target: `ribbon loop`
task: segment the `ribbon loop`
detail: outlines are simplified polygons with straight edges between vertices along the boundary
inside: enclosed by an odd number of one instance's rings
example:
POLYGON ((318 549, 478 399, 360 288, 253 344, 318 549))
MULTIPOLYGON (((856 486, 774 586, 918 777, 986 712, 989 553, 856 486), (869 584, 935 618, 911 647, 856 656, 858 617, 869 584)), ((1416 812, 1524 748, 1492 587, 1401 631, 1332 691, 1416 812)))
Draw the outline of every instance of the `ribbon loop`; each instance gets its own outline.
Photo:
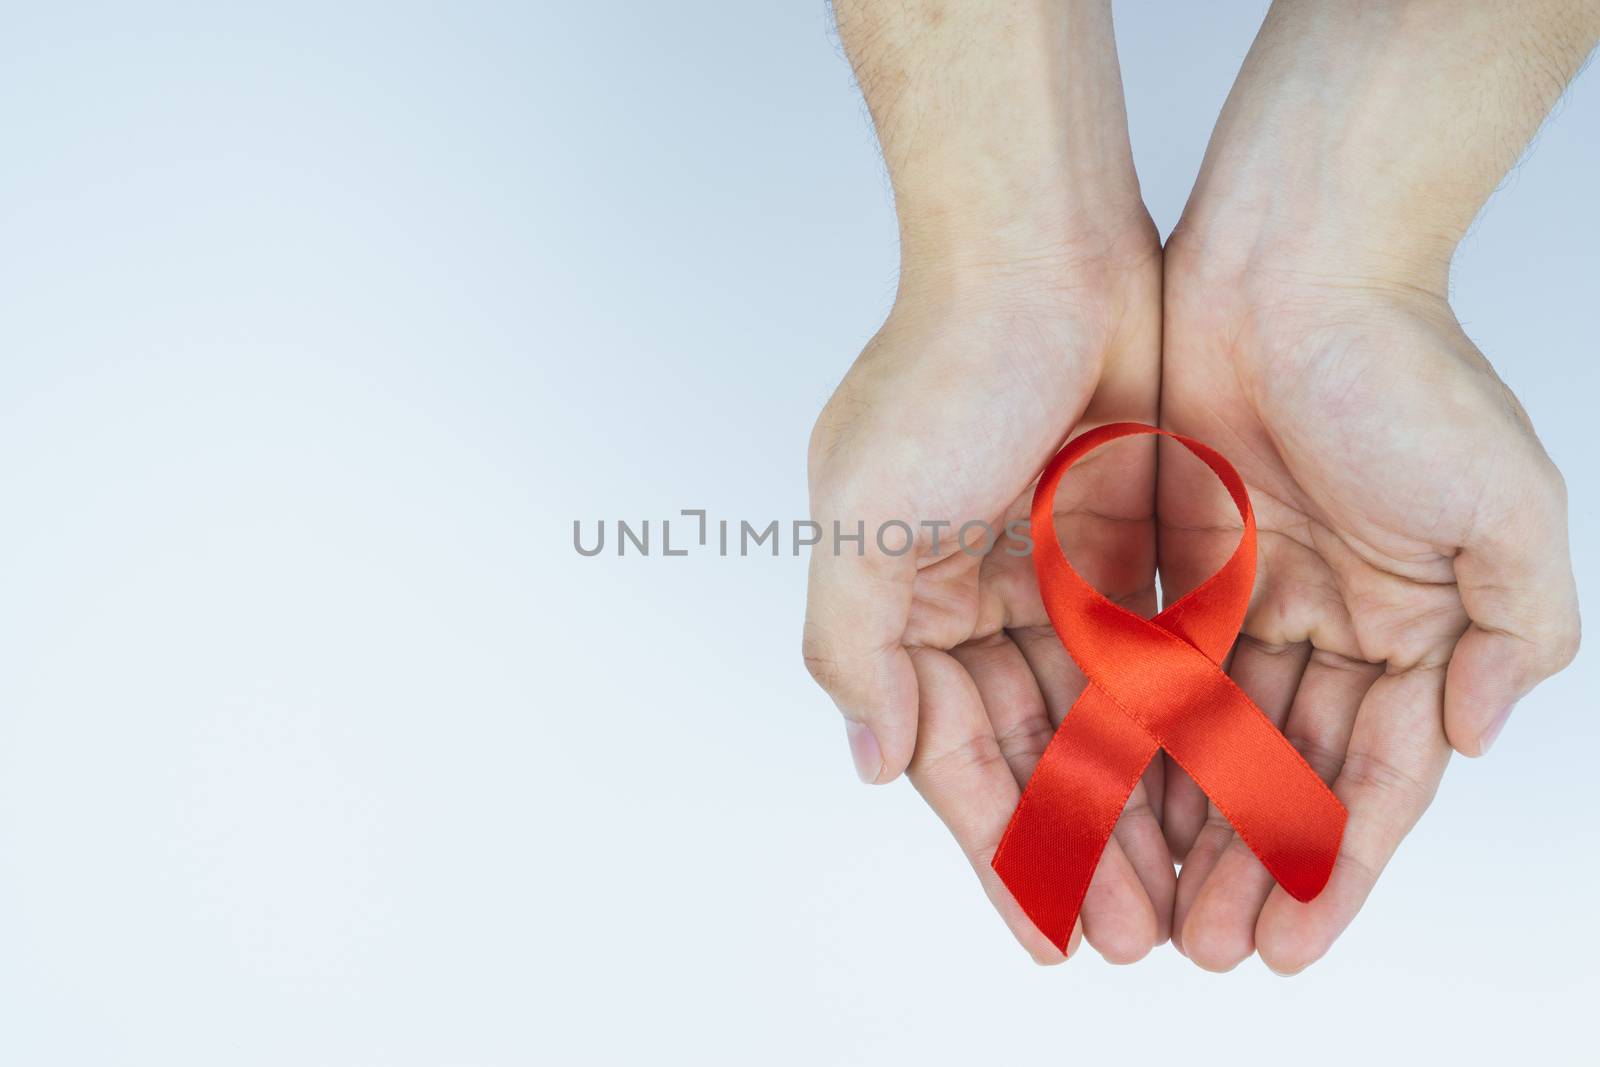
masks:
POLYGON ((991 864, 1037 927, 1064 952, 1095 868, 1133 788, 1153 756, 1163 747, 1205 792, 1278 882, 1299 901, 1319 894, 1332 873, 1347 815, 1342 804, 1281 733, 1220 668, 1242 624, 1254 582, 1256 528, 1247 488, 1227 459, 1199 442, 1142 424, 1118 423, 1091 430, 1066 445, 1046 466, 1034 495, 1031 518, 1035 565, 1044 606, 1061 641, 1089 682, 1060 725, 1031 777, 991 864), (1056 539, 1052 504, 1062 477, 1075 461, 1105 443, 1136 434, 1159 434, 1176 440, 1207 464, 1228 489, 1245 527, 1239 545, 1215 575, 1149 621, 1107 600, 1069 566, 1056 539))

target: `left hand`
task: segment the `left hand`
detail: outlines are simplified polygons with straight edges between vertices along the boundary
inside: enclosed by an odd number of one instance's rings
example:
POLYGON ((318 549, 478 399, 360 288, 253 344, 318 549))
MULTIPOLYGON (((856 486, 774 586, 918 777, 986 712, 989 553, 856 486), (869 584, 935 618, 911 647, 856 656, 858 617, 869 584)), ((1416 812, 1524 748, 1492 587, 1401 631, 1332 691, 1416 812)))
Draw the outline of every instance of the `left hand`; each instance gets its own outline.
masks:
MULTIPOLYGON (((1260 527, 1258 575, 1253 601, 1228 669, 1235 681, 1275 722, 1348 806, 1350 819, 1328 888, 1309 904, 1288 897, 1183 772, 1169 765, 1164 826, 1174 855, 1183 861, 1173 925, 1174 945, 1207 970, 1228 970, 1256 951, 1275 972, 1294 973, 1322 956, 1359 910, 1398 844, 1430 802, 1453 748, 1470 756, 1486 751, 1518 698, 1574 658, 1579 636, 1576 592, 1569 559, 1564 485, 1518 402, 1463 332, 1442 293, 1373 276, 1337 276, 1288 238, 1255 245, 1272 252, 1229 271, 1198 251, 1207 243, 1181 232, 1168 247, 1162 426, 1209 443, 1231 458, 1250 488, 1260 527)), ((1158 492, 1161 574, 1167 603, 1205 579, 1238 541, 1238 516, 1180 448, 1163 448, 1158 492)))

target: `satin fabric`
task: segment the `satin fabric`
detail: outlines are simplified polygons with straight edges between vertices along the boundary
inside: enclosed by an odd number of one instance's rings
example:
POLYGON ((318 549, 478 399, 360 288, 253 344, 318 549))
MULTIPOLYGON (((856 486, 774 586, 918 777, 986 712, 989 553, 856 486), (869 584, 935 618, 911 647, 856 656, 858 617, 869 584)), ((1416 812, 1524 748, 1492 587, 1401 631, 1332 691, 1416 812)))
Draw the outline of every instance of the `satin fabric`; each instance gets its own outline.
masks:
POLYGON ((1347 815, 1340 801, 1280 732, 1221 669, 1249 606, 1256 561, 1256 526, 1246 487, 1226 458, 1199 442, 1142 424, 1119 422, 1088 431, 1067 444, 1046 466, 1033 497, 1031 517, 1033 556, 1042 598, 1052 624, 1066 649, 1088 679, 1088 685, 1062 721, 1031 777, 991 863, 1033 923, 1064 952, 1094 871, 1132 790, 1157 752, 1163 748, 1194 779, 1281 886, 1299 901, 1311 900, 1326 886, 1337 857, 1347 815), (1208 465, 1226 487, 1243 521, 1243 535, 1231 558, 1205 582, 1149 621, 1107 600, 1071 568, 1057 541, 1052 508, 1058 485, 1071 465, 1094 449, 1118 438, 1157 433, 1177 441, 1208 465))

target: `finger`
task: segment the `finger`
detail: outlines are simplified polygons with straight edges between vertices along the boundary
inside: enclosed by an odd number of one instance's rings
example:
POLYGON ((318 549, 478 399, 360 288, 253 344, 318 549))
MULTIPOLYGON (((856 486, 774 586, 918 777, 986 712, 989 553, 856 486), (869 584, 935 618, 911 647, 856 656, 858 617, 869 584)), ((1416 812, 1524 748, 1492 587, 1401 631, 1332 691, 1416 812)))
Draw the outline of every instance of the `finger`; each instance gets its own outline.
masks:
MULTIPOLYGON (((986 711, 998 747, 1020 788, 1025 785, 1054 732, 1038 685, 1022 653, 1010 639, 1001 634, 993 639, 962 645, 950 653, 967 672, 986 711)), ((1113 842, 1104 853, 1086 893, 1077 930, 1080 937, 1086 929, 1091 943, 1110 962, 1130 963, 1142 957, 1156 941, 1159 924, 1134 867, 1113 842)))
MULTIPOLYGON (((1231 929, 1213 930, 1203 914, 1196 922, 1193 911, 1220 870, 1227 870, 1227 859, 1243 846, 1228 826, 1226 834, 1215 828, 1206 833, 1205 852, 1197 864, 1183 864, 1172 920, 1185 955, 1210 971, 1226 971, 1238 965, 1230 949, 1219 953, 1219 947, 1228 947, 1236 940, 1231 929)), ((1227 674, 1275 726, 1282 726, 1310 653, 1310 645, 1301 641, 1277 645, 1240 632, 1227 665, 1227 674)), ((1212 809, 1207 824, 1216 827, 1222 816, 1212 809)))
POLYGON ((1046 625, 1038 627, 1015 628, 1007 631, 1013 642, 1025 659, 1041 693, 1052 728, 1058 727, 1068 710, 1081 694, 1088 681, 1067 653, 1055 631, 1046 625))
POLYGON ((1474 757, 1487 751, 1505 724, 1514 705, 1537 684, 1567 666, 1577 654, 1580 632, 1578 605, 1568 543, 1565 491, 1559 474, 1546 460, 1539 476, 1501 487, 1503 496, 1481 526, 1486 532, 1457 555, 1454 567, 1463 606, 1472 622, 1456 645, 1449 665, 1444 702, 1445 729, 1453 748, 1474 757))
MULTIPOLYGON (((1145 799, 1152 818, 1156 821, 1159 830, 1165 801, 1166 781, 1166 761, 1164 752, 1159 751, 1147 767, 1140 783, 1145 793, 1145 799)), ((1164 861, 1170 869, 1176 865, 1169 848, 1165 847, 1164 829, 1163 831, 1162 850, 1164 861)))
POLYGON ((1065 956, 1033 925, 989 864, 1021 793, 1018 783, 1001 750, 973 679, 950 654, 920 647, 909 652, 919 691, 920 732, 908 772, 911 781, 951 832, 972 865, 989 898, 1014 935, 1037 963, 1060 963, 1065 956))
POLYGON ((1080 914, 1084 937, 1108 963, 1122 965, 1131 964, 1143 958, 1157 944, 1159 925, 1157 914, 1139 874, 1114 835, 1107 843, 1085 895, 1080 914))
POLYGON ((1188 915, 1199 892, 1234 837, 1232 828, 1221 814, 1208 803, 1207 812, 1193 838, 1178 875, 1171 932, 1173 946, 1182 954, 1188 956, 1188 950, 1184 940, 1188 915))
POLYGON ((973 682, 987 715, 997 744, 1019 787, 1025 785, 1054 732, 1040 689, 1025 657, 1009 637, 1002 632, 990 638, 967 643, 951 650, 951 654, 967 672, 973 682))
MULTIPOLYGON (((1241 838, 1234 837, 1197 893, 1188 914, 1184 942, 1191 959, 1209 970, 1229 970, 1255 952, 1255 925, 1275 882, 1241 838)), ((1286 736, 1325 782, 1333 783, 1341 766, 1362 700, 1383 668, 1321 651, 1311 652, 1283 726, 1286 736)))
MULTIPOLYGON (((1152 772, 1147 768, 1146 774, 1134 788, 1113 832, 1113 843, 1118 845, 1145 892, 1155 920, 1152 946, 1168 941, 1172 930, 1172 917, 1177 885, 1176 870, 1164 837, 1155 806, 1150 800, 1147 783, 1152 772)), ((1161 768, 1161 754, 1157 753, 1150 763, 1159 772, 1161 768)))
POLYGON ((1255 927, 1256 950, 1266 964, 1280 974, 1294 974, 1321 957, 1357 914, 1398 845, 1430 803, 1451 753, 1440 720, 1445 681, 1443 668, 1417 668, 1406 672, 1381 675, 1371 686, 1361 704, 1341 770, 1332 787, 1350 813, 1337 861, 1325 890, 1310 902, 1297 902, 1278 886, 1271 891, 1255 927))
POLYGON ((1331 785, 1336 781, 1343 765, 1363 702, 1374 684, 1384 675, 1383 665, 1370 663, 1319 649, 1313 649, 1284 727, 1285 735, 1323 780, 1331 785))
MULTIPOLYGON (((1086 939, 1104 957, 1112 963, 1130 963, 1142 957, 1169 935, 1172 896, 1175 891, 1175 877, 1170 857, 1142 781, 1134 789, 1098 865, 1081 909, 1086 939)), ((1015 644, 1028 663, 1048 709, 1063 709, 1053 716, 1056 725, 1087 683, 1053 631, 1045 627, 1013 630, 1015 644)))
MULTIPOLYGON (((1183 850, 1174 903, 1172 941, 1179 954, 1186 954, 1182 934, 1187 914, 1201 888, 1234 836, 1233 829, 1199 786, 1178 763, 1163 751, 1168 768, 1168 808, 1164 820, 1164 830, 1171 848, 1176 820, 1183 850)), ((1230 671, 1234 652, 1231 648, 1223 666, 1224 671, 1230 671)))
POLYGON ((901 642, 905 632, 916 574, 911 552, 897 558, 881 554, 853 555, 848 544, 840 551, 817 551, 812 554, 802 652, 809 671, 842 711, 856 772, 865 782, 882 784, 896 778, 910 761, 916 742, 918 693, 913 665, 901 642))
POLYGON ((1198 786, 1178 764, 1163 752, 1161 757, 1164 761, 1164 792, 1161 821, 1168 848, 1175 861, 1187 868, 1192 864, 1202 862, 1203 856, 1195 852, 1205 834, 1209 808, 1209 800, 1198 786))

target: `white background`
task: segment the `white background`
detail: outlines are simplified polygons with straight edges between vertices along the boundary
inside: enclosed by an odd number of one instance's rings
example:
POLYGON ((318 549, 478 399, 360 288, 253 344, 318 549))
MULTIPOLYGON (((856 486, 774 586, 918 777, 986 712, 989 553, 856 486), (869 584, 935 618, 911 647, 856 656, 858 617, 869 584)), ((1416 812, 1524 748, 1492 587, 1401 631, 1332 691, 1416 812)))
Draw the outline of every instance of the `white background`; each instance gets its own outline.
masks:
MULTIPOLYGON (((993 915, 959 852, 910 788, 857 786, 836 713, 799 666, 804 558, 580 559, 571 546, 572 520, 658 519, 690 506, 736 520, 804 517, 804 440, 815 412, 888 306, 896 268, 892 212, 872 137, 819 3, 7 5, 0 45, 0 900, 0 1064, 282 1064, 1246 1062, 1398 1062, 1393 1055, 1573 1063, 1588 1056, 1596 995, 1594 772, 1599 649, 1525 702, 1489 761, 1457 765, 1355 925, 1322 964, 1286 982, 1252 961, 1226 977, 1204 974, 1166 947, 1127 970, 1084 957, 1054 971, 1034 968, 993 915)), ((1584 77, 1461 250, 1454 299, 1466 326, 1520 395, 1570 482, 1575 559, 1589 617, 1600 618, 1600 476, 1594 465, 1600 79, 1584 77)), ((1123 4, 1118 19, 1135 150, 1148 201, 1164 231, 1176 220, 1214 118, 1264 5, 1123 4)))

